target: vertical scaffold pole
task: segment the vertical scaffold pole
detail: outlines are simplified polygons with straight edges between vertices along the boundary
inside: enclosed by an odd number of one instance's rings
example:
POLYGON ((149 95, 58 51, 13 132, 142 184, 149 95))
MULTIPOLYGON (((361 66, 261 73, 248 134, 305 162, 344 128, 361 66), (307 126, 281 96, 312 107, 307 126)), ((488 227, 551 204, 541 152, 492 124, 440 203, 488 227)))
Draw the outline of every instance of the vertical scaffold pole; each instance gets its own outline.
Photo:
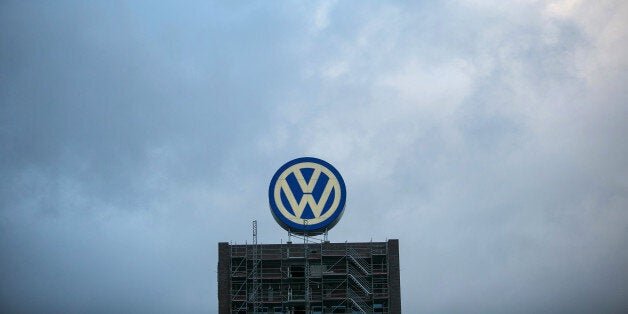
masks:
POLYGON ((253 245, 257 246, 257 222, 255 219, 252 223, 253 241, 253 245))
POLYGON ((253 251, 252 258, 252 269, 251 274, 252 284, 252 290, 250 293, 250 302, 253 303, 253 313, 257 314, 261 311, 260 304, 260 298, 259 294, 261 290, 260 285, 259 272, 260 262, 258 243, 258 235, 257 220, 253 220, 252 225, 253 240, 252 247, 253 251))
POLYGON ((305 313, 310 313, 310 274, 309 259, 308 255, 309 251, 308 244, 309 240, 307 230, 308 224, 308 220, 304 218, 304 229, 306 232, 303 237, 304 241, 304 255, 305 261, 304 265, 305 275, 305 313))

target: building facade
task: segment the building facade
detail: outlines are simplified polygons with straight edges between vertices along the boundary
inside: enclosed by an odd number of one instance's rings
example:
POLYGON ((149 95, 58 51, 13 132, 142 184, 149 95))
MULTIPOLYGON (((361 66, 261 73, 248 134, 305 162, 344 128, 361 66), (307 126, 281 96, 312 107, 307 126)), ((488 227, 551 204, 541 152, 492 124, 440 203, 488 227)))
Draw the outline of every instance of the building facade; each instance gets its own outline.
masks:
POLYGON ((399 259, 399 242, 395 239, 384 242, 344 243, 295 243, 256 245, 232 245, 223 242, 218 244, 219 255, 218 262, 218 294, 220 314, 258 313, 401 313, 399 259))

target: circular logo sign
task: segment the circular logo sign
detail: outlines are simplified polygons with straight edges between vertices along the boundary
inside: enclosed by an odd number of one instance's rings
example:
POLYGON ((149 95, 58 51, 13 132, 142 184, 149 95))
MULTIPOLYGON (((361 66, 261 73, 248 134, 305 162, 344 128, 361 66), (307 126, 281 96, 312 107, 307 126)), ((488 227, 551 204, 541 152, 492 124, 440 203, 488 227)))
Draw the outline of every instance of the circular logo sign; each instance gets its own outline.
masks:
POLYGON ((338 171, 330 164, 320 159, 309 157, 303 157, 288 162, 279 168, 271 180, 269 190, 269 201, 272 214, 275 219, 284 229, 297 234, 312 235, 320 234, 332 228, 339 220, 343 214, 346 198, 346 190, 344 182, 338 171))

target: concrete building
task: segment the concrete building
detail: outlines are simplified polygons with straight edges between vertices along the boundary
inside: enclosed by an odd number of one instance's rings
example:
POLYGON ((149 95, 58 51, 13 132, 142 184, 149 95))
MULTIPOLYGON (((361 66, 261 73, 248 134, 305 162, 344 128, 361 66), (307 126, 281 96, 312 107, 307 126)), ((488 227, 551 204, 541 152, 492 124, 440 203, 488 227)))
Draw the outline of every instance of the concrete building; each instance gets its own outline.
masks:
POLYGON ((389 240, 385 242, 343 243, 303 243, 231 245, 227 243, 219 243, 218 274, 219 314, 247 313, 401 313, 399 259, 399 240, 389 240))

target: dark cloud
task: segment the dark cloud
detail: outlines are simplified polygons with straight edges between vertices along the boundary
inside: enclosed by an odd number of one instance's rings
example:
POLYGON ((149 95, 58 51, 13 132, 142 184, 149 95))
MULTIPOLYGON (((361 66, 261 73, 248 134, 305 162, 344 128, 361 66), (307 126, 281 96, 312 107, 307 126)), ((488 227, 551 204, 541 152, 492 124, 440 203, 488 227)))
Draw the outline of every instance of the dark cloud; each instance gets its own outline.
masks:
POLYGON ((222 170, 232 156, 253 142, 251 135, 265 131, 263 121, 272 86, 279 77, 288 75, 277 66, 271 76, 267 65, 276 57, 265 43, 276 40, 274 31, 266 30, 265 42, 258 38, 238 45, 237 35, 250 32, 256 23, 245 17, 255 15, 259 23, 274 19, 268 9, 244 7, 221 10, 231 12, 233 20, 215 22, 226 17, 205 7, 208 16, 179 17, 172 22, 152 21, 151 13, 119 3, 91 5, 73 3, 54 5, 4 2, 2 13, 2 141, 1 168, 2 281, 0 297, 3 310, 14 312, 199 312, 214 308, 213 249, 225 229, 220 220, 230 204, 220 201, 219 192, 230 188, 227 184, 235 174, 222 170))
POLYGON ((284 235, 267 211, 266 184, 276 168, 291 158, 310 155, 328 160, 342 172, 348 187, 348 209, 331 236, 333 241, 401 238, 402 300, 405 312, 452 313, 617 313, 627 311, 624 296, 628 281, 626 245, 626 165, 625 52, 625 4, 611 1, 599 7, 586 2, 568 7, 564 2, 491 4, 469 1, 402 5, 398 3, 359 4, 324 2, 314 4, 112 3, 87 4, 66 2, 52 4, 11 2, 0 3, 0 225, 0 310, 11 312, 141 313, 217 311, 215 266, 217 241, 247 241, 251 220, 259 219, 261 242, 279 242, 284 235))

